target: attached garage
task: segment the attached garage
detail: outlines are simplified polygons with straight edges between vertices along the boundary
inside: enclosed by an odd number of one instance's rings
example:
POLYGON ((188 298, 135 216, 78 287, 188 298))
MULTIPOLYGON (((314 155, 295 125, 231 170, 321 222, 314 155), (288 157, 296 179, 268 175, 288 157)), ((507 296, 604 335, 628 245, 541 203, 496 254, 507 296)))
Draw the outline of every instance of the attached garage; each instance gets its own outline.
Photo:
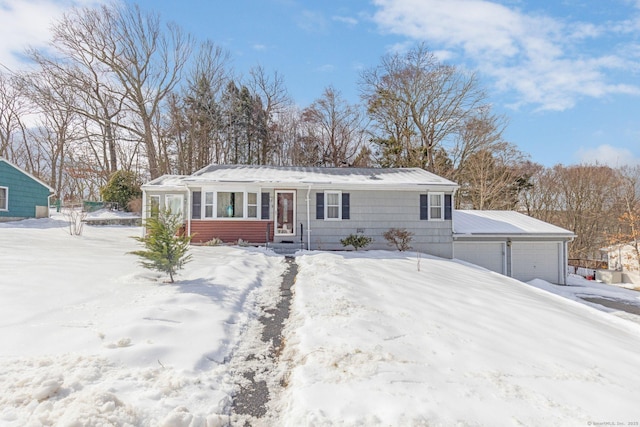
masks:
POLYGON ((505 256, 506 250, 506 246, 504 242, 485 242, 480 241, 476 242, 470 241, 457 241, 455 244, 455 257, 457 258, 502 274, 506 274, 506 261, 505 256))
POLYGON ((529 281, 537 278, 542 279, 551 283, 564 283, 561 277, 562 271, 559 267, 562 262, 561 256, 562 252, 562 243, 558 242, 516 241, 512 243, 511 250, 512 276, 522 281, 529 281))
POLYGON ((556 284, 566 284, 568 251, 567 244, 574 238, 574 234, 567 230, 513 211, 461 211, 454 211, 453 218, 454 242, 454 257, 523 281, 529 281, 537 278, 556 284))

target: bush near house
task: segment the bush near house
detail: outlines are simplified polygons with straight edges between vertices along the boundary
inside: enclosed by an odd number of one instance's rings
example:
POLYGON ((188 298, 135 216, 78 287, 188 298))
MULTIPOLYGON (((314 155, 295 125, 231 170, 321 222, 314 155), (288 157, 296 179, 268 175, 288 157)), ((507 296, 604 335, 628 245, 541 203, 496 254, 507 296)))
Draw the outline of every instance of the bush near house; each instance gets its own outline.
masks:
POLYGON ((413 237, 413 233, 403 228, 392 228, 383 233, 383 237, 388 241, 389 246, 394 246, 400 251, 405 251, 413 248, 410 245, 413 237))
POLYGON ((356 251, 360 248, 363 248, 369 245, 374 240, 370 237, 356 234, 351 234, 345 238, 340 240, 341 244, 345 247, 349 246, 353 246, 356 251))

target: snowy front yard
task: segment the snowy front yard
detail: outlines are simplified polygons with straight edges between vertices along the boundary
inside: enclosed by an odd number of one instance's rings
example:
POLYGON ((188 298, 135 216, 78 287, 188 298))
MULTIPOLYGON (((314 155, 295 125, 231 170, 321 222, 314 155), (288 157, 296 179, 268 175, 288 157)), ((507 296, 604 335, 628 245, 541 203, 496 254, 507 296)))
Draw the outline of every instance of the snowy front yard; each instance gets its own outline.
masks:
POLYGON ((640 392, 640 371, 637 364, 640 353, 640 326, 497 274, 442 259, 422 257, 419 270, 415 255, 372 251, 360 253, 318 253, 298 257, 300 265, 285 356, 293 368, 288 381, 289 386, 281 400, 282 425, 435 425, 439 426, 466 425, 496 426, 501 425, 585 425, 589 423, 640 421, 637 397, 640 392))
MULTIPOLYGON (((383 251, 353 253, 304 253, 296 259, 299 265, 291 316, 285 331, 286 347, 274 375, 284 374, 285 390, 273 392, 267 416, 254 425, 304 426, 309 425, 387 426, 420 425, 583 425, 610 422, 640 422, 637 397, 640 393, 640 325, 549 292, 572 296, 589 294, 588 283, 572 289, 533 282, 536 287, 454 261, 383 251)), ((164 278, 141 268, 128 252, 139 246, 130 236, 141 233, 138 227, 86 227, 82 237, 70 237, 62 220, 50 219, 0 225, 0 426, 53 425, 214 426, 227 424, 232 394, 238 390, 246 349, 259 344, 258 306, 276 304, 284 259, 259 249, 220 247, 193 247, 194 259, 172 285, 163 283, 164 278)), ((596 295, 606 296, 609 289, 594 287, 596 295)), ((637 294, 624 290, 628 301, 637 294)))
POLYGON ((141 268, 136 257, 125 253, 140 247, 130 236, 140 235, 142 229, 131 227, 85 227, 83 236, 72 238, 61 220, 49 219, 0 225, 0 422, 2 426, 49 425, 165 425, 170 426, 191 425, 225 425, 231 397, 237 388, 234 368, 227 361, 252 320, 258 318, 257 305, 275 301, 284 265, 281 257, 271 256, 257 250, 215 247, 193 247, 194 259, 179 277, 181 282, 171 285, 162 282, 167 278, 141 268))

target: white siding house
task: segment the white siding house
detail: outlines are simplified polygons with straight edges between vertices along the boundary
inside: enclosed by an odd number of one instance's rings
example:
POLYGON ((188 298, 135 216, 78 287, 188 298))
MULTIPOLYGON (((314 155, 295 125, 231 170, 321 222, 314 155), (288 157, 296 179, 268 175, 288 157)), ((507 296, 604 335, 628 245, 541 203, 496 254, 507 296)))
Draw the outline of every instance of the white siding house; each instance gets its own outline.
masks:
POLYGON ((493 271, 524 281, 539 278, 555 284, 566 284, 568 253, 567 244, 575 237, 572 232, 514 211, 475 211, 462 210, 453 212, 454 257, 486 268, 493 271))

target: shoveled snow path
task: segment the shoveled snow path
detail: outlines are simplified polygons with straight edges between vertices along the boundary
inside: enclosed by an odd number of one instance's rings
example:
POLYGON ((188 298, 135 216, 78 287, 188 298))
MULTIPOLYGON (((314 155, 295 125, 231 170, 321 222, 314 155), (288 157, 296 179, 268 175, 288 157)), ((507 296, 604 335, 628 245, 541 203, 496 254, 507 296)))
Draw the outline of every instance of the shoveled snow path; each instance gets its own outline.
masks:
POLYGON ((284 347, 283 336, 284 325, 289 316, 292 296, 292 290, 297 273, 297 264, 293 258, 286 258, 288 268, 283 276, 280 291, 281 298, 275 307, 266 307, 259 321, 262 328, 260 341, 252 340, 244 340, 240 345, 240 349, 246 349, 237 353, 235 362, 246 380, 241 385, 240 390, 234 397, 232 407, 232 425, 272 425, 274 413, 268 411, 270 400, 282 393, 282 381, 287 368, 279 364, 279 357, 284 347), (244 359, 237 360, 241 354, 244 359), (246 355, 247 351, 251 353, 246 355))

